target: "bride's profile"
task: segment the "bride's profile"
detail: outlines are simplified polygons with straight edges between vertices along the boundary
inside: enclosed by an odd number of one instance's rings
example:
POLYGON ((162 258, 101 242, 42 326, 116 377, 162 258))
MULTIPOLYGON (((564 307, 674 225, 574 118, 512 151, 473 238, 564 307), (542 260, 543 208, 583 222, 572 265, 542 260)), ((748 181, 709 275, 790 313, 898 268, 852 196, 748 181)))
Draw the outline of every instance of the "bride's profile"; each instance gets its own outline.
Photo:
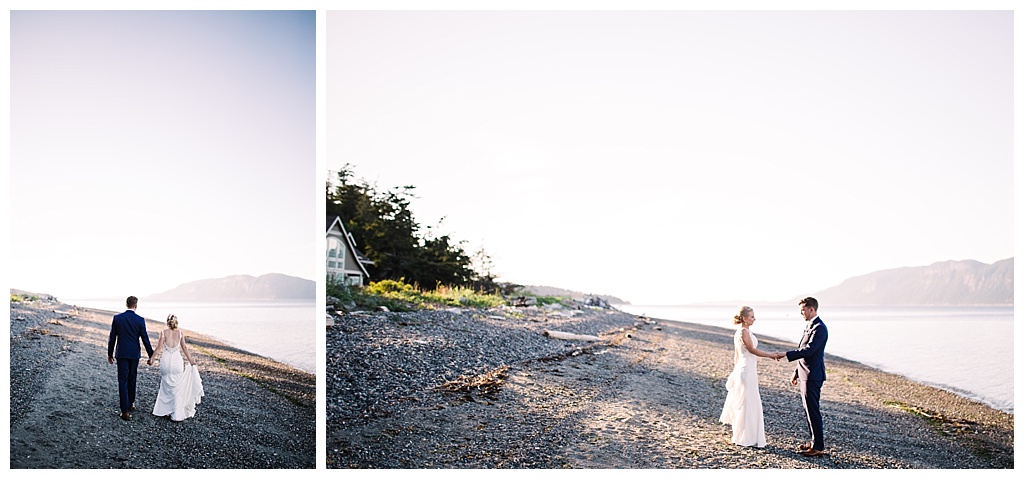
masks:
POLYGON ((153 354, 147 362, 151 366, 155 358, 160 355, 159 367, 161 376, 161 382, 153 413, 157 416, 169 416, 174 421, 182 421, 195 415, 196 407, 204 393, 202 383, 197 366, 188 349, 184 335, 178 328, 178 318, 171 313, 166 320, 167 328, 161 332, 153 354))

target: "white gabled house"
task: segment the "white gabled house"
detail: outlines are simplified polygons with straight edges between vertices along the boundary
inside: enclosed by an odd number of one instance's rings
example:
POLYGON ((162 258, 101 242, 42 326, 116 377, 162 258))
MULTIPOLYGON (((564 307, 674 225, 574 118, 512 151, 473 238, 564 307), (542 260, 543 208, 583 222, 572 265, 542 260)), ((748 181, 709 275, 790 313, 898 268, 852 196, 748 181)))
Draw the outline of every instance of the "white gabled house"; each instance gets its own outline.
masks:
POLYGON ((375 264, 356 249, 356 244, 351 234, 347 232, 339 216, 327 216, 327 274, 333 274, 336 278, 343 279, 345 284, 361 286, 368 281, 369 275, 365 266, 375 264))

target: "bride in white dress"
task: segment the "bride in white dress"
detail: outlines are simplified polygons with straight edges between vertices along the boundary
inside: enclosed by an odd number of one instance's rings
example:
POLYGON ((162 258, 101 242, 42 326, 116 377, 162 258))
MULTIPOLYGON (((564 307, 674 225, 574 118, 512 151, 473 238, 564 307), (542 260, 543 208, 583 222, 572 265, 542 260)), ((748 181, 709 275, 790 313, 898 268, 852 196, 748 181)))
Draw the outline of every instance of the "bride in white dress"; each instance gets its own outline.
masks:
POLYGON ((196 407, 204 393, 202 383, 197 366, 191 357, 183 334, 178 328, 178 321, 175 315, 171 314, 166 321, 168 328, 161 332, 153 354, 147 362, 151 366, 155 357, 163 351, 159 363, 161 382, 153 413, 157 416, 169 416, 174 421, 182 421, 195 415, 196 407), (183 354, 187 364, 182 359, 183 354))
POLYGON ((732 425, 732 443, 743 446, 765 447, 766 443, 762 405, 758 386, 757 357, 776 358, 773 354, 757 349, 758 339, 748 330, 755 320, 754 310, 748 306, 742 306, 739 313, 733 319, 733 323, 740 326, 734 336, 734 369, 728 377, 726 387, 728 392, 719 422, 732 425))

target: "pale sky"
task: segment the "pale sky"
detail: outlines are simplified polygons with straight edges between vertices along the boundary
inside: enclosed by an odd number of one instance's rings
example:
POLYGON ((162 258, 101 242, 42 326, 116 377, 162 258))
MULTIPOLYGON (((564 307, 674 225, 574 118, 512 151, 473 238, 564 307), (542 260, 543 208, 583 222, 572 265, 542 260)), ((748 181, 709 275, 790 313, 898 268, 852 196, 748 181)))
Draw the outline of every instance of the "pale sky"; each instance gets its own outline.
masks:
POLYGON ((141 296, 163 291, 189 281, 239 274, 259 275, 273 272, 313 279, 320 256, 315 234, 323 225, 316 218, 314 204, 319 195, 316 179, 315 12, 92 12, 11 12, 10 79, 11 83, 10 236, 8 282, 10 287, 72 298, 141 296))
POLYGON ((327 168, 351 163, 357 175, 385 187, 416 185, 415 216, 425 228, 444 218, 440 231, 467 242, 467 252, 482 246, 492 257, 501 280, 615 295, 635 304, 677 304, 717 300, 782 301, 830 287, 847 278, 883 269, 970 258, 987 263, 1013 257, 1013 11, 669 12, 478 12, 328 11, 327 16, 327 168))

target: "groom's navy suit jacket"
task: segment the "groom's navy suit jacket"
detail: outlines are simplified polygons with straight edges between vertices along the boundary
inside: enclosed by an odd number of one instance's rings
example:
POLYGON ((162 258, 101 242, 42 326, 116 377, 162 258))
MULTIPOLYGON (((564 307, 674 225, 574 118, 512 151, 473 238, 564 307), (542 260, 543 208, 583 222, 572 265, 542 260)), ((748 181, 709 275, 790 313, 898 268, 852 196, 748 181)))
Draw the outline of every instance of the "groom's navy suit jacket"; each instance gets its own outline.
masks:
POLYGON ((121 359, 141 359, 141 353, 139 341, 140 337, 150 357, 154 353, 146 329, 145 319, 137 314, 132 310, 128 310, 123 313, 117 314, 113 318, 108 344, 108 355, 121 359))
POLYGON ((825 381, 824 349, 828 338, 827 328, 820 318, 816 317, 810 323, 804 333, 797 349, 786 353, 788 361, 798 360, 796 373, 799 379, 811 381, 825 381))

